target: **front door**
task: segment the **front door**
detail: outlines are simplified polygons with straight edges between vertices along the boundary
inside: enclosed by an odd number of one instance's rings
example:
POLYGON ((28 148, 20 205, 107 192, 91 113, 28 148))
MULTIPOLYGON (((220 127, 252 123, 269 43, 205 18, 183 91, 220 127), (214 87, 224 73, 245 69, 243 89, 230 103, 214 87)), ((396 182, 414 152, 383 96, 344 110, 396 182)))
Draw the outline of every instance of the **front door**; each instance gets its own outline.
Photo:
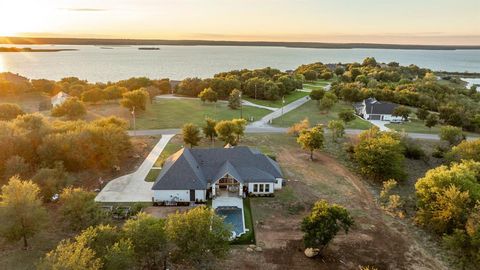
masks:
POLYGON ((195 201, 195 191, 196 190, 192 189, 190 191, 190 201, 193 201, 191 202, 195 201))

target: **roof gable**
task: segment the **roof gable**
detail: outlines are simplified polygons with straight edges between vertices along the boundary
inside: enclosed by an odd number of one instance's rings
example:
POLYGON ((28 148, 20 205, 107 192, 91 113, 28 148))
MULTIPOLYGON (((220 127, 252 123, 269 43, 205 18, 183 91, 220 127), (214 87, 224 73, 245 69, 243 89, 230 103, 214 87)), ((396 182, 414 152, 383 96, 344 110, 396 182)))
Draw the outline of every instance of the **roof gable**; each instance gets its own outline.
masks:
POLYGON ((278 163, 256 150, 248 147, 236 147, 230 148, 183 149, 168 158, 152 189, 154 190, 183 189, 191 189, 201 187, 200 189, 206 189, 208 185, 214 182, 228 174, 242 183, 249 182, 273 182, 277 178, 282 178, 283 176, 278 163))

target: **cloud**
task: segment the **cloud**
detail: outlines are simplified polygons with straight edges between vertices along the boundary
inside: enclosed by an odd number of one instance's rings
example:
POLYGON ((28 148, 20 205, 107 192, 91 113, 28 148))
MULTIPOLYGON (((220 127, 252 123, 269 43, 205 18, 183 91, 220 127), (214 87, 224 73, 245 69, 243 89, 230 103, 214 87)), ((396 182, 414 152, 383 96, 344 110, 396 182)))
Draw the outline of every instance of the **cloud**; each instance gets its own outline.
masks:
POLYGON ((75 12, 99 12, 108 11, 108 9, 96 8, 62 8, 62 10, 65 10, 75 12))

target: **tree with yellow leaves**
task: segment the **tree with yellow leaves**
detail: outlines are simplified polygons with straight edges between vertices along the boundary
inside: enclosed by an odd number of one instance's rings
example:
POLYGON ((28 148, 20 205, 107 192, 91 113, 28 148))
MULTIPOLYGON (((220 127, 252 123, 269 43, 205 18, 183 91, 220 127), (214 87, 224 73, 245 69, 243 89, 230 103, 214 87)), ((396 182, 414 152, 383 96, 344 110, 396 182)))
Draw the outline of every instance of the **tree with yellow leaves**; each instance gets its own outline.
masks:
POLYGON ((41 198, 39 197, 40 191, 39 187, 31 181, 22 181, 19 177, 15 176, 10 179, 8 184, 2 187, 2 192, 0 196, 0 235, 11 241, 17 241, 23 239, 24 249, 28 248, 28 238, 32 237, 40 231, 46 220, 46 212, 42 204, 41 198))

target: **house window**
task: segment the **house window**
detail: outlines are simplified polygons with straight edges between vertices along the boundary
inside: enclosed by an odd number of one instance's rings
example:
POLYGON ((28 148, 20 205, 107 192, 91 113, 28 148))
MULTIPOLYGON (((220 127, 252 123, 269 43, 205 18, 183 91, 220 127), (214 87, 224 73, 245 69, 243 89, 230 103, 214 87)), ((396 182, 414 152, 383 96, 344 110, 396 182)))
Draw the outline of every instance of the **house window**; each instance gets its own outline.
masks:
POLYGON ((258 184, 254 184, 253 187, 253 192, 258 192, 258 184))
POLYGON ((265 186, 265 192, 270 192, 269 188, 270 186, 271 185, 267 184, 265 186))
POLYGON ((259 192, 264 192, 264 186, 265 185, 261 184, 258 186, 260 187, 259 192))

